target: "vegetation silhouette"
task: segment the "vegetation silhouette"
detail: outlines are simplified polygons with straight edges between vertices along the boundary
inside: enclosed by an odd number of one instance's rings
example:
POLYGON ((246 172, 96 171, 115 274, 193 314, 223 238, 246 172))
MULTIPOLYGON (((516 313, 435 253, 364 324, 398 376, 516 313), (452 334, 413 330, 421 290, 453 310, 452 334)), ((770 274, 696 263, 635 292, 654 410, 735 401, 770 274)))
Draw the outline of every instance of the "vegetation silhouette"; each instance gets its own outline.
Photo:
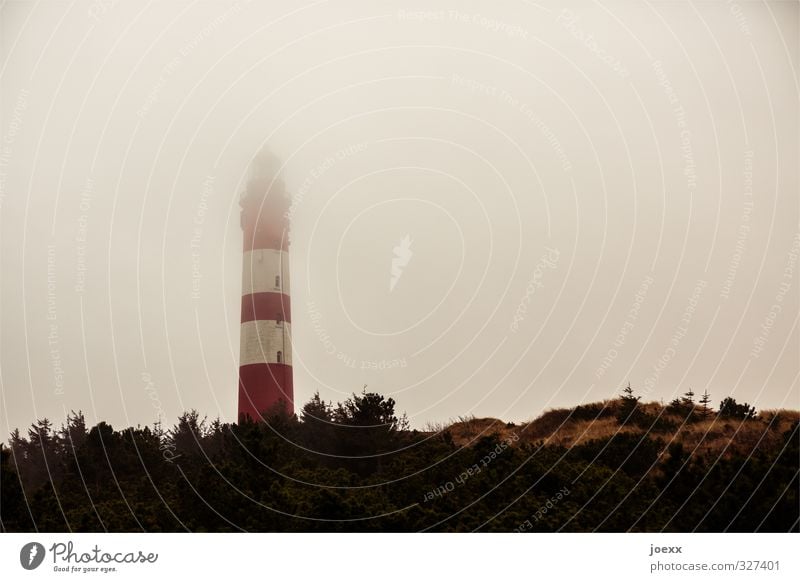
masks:
POLYGON ((799 415, 791 410, 756 412, 753 407, 725 397, 718 412, 712 411, 707 391, 697 405, 691 390, 668 405, 643 403, 628 384, 618 399, 549 411, 531 422, 517 424, 471 417, 423 431, 411 429, 405 416, 395 412, 396 401, 366 390, 334 405, 315 394, 296 416, 287 416, 280 405, 264 413, 264 422, 222 423, 189 410, 167 431, 160 425, 117 430, 103 421, 89 428, 82 412, 71 413, 59 430, 47 418, 34 422, 23 436, 18 429, 11 434, 8 447, 0 446, 0 524, 5 532, 118 532, 141 531, 166 532, 273 531, 281 532, 410 531, 570 531, 775 532, 798 531, 799 415))

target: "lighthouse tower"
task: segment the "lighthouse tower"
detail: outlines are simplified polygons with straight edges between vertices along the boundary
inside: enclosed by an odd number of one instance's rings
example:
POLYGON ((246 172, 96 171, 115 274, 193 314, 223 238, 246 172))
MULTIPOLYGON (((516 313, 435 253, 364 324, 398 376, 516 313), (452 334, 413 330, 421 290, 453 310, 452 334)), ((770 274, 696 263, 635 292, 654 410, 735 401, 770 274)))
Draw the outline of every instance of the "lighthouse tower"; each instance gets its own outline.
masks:
POLYGON ((288 414, 293 414, 293 391, 290 292, 288 242, 289 226, 288 213, 290 202, 282 181, 276 177, 280 164, 274 156, 262 151, 252 162, 246 190, 240 200, 243 235, 243 257, 238 414, 239 422, 248 417, 253 420, 260 420, 265 413, 281 405, 288 414))

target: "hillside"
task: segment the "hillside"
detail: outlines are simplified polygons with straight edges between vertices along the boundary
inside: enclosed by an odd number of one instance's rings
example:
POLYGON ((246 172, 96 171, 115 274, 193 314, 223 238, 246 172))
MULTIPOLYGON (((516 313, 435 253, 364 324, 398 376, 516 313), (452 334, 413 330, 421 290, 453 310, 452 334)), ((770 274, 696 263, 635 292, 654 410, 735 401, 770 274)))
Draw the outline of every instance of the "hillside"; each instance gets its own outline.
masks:
POLYGON ((705 418, 697 418, 687 421, 685 417, 671 412, 668 407, 655 402, 639 405, 640 409, 651 418, 653 422, 636 424, 620 422, 622 400, 609 400, 568 409, 564 408, 550 410, 533 420, 519 425, 492 418, 471 418, 453 422, 443 428, 451 433, 457 446, 466 446, 483 436, 493 435, 500 439, 507 439, 516 434, 519 438, 514 446, 525 444, 569 447, 600 439, 607 439, 617 434, 634 435, 664 442, 665 446, 679 444, 693 455, 715 454, 727 458, 736 455, 746 455, 756 451, 772 450, 783 442, 783 435, 800 420, 800 411, 784 410, 764 410, 754 419, 719 418, 715 415, 705 418))

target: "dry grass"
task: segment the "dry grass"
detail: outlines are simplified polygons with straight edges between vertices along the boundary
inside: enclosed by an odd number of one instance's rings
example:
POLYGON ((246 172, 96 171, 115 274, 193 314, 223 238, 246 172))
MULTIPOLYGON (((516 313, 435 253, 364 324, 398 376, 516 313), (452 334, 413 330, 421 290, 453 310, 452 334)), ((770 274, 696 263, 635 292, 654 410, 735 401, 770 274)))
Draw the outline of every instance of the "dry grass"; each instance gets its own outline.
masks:
POLYGON ((689 423, 683 423, 681 418, 667 414, 665 407, 656 402, 640 404, 640 410, 653 417, 660 417, 674 428, 649 431, 642 427, 620 424, 617 419, 620 403, 619 399, 578 406, 573 409, 556 409, 547 411, 533 421, 517 426, 509 426, 503 421, 492 418, 463 418, 444 428, 452 435, 454 443, 460 446, 468 446, 483 436, 495 435, 500 439, 505 439, 515 433, 519 436, 518 445, 539 443, 569 447, 597 439, 603 440, 620 433, 638 434, 669 443, 681 443, 685 450, 694 454, 719 456, 748 455, 758 449, 770 449, 783 443, 784 433, 800 420, 800 411, 782 409, 762 411, 756 419, 746 421, 713 417, 689 423))
POLYGON ((455 444, 459 446, 468 446, 483 437, 493 435, 502 440, 511 438, 514 434, 519 432, 519 427, 510 427, 504 422, 500 420, 492 418, 473 418, 453 423, 446 429, 451 435, 455 444))
POLYGON ((711 419, 681 426, 673 436, 674 440, 681 443, 685 449, 701 454, 726 457, 734 455, 748 455, 760 449, 773 449, 784 441, 784 433, 790 429, 800 415, 797 411, 780 411, 783 413, 776 417, 761 415, 756 419, 746 421, 735 419, 711 419))

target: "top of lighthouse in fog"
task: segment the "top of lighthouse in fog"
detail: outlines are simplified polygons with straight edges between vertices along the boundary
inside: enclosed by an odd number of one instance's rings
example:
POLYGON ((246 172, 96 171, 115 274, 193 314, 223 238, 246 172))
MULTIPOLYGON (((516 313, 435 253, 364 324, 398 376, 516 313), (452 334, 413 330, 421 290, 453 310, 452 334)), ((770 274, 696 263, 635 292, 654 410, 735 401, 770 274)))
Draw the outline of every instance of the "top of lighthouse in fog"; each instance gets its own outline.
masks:
POLYGON ((262 149, 254 157, 250 165, 250 178, 260 179, 269 178, 273 178, 278 174, 281 169, 282 165, 280 161, 276 156, 266 149, 262 149))
POLYGON ((246 191, 242 193, 242 198, 261 199, 272 196, 286 196, 285 188, 283 180, 279 177, 283 165, 277 157, 266 149, 261 149, 254 157, 250 164, 246 191))

